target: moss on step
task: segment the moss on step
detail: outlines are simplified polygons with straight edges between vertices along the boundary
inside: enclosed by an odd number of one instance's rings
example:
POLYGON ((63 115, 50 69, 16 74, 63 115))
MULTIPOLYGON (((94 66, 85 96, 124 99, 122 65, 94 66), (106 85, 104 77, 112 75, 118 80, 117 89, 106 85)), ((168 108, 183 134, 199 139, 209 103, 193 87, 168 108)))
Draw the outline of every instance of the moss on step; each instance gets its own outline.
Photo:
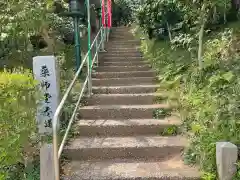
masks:
POLYGON ((155 109, 153 112, 153 118, 156 119, 162 119, 171 115, 171 113, 172 109, 169 109, 162 108, 158 109, 155 109))
POLYGON ((159 133, 164 136, 177 135, 179 131, 179 130, 178 126, 174 125, 171 125, 171 126, 164 129, 163 132, 159 133))

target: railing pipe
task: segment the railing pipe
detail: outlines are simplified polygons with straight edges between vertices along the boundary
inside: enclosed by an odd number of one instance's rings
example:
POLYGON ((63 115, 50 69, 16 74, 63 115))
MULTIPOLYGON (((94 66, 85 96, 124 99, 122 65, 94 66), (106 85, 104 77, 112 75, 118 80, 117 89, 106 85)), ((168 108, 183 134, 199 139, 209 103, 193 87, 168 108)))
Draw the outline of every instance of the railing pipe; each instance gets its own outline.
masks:
MULTIPOLYGON (((53 118, 53 153, 54 173, 55 175, 54 180, 60 180, 59 164, 59 160, 60 158, 70 130, 80 103, 87 85, 88 83, 88 95, 91 95, 92 90, 92 86, 91 71, 95 62, 98 66, 98 52, 100 52, 100 48, 104 49, 104 44, 106 40, 105 27, 101 26, 101 27, 91 45, 91 36, 89 36, 91 32, 90 25, 90 17, 89 0, 85 0, 87 1, 88 13, 88 51, 84 58, 79 67, 78 67, 73 79, 65 92, 61 101, 57 108, 53 118), (78 78, 81 71, 86 61, 87 61, 88 74, 81 88, 82 88, 80 92, 78 100, 73 111, 73 113, 68 124, 68 126, 61 142, 59 147, 58 136, 58 129, 59 117, 66 101, 75 83, 78 78), (95 46, 96 50, 95 54, 92 60, 92 50, 95 46), (99 36, 100 37, 100 41, 98 43, 98 41, 99 36)), ((79 57, 79 61, 80 59, 82 57, 79 57)), ((80 48, 79 51, 80 53, 80 48)))
POLYGON ((87 62, 88 69, 87 67, 88 75, 88 96, 90 96, 92 92, 92 83, 91 72, 92 56, 91 40, 91 30, 90 15, 90 5, 89 0, 86 0, 87 11, 88 23, 88 64, 87 62))
MULTIPOLYGON (((59 160, 61 153, 59 153, 58 142, 58 119, 64 104, 65 104, 66 101, 70 92, 72 89, 75 82, 79 76, 79 75, 84 64, 87 58, 87 55, 82 62, 74 77, 66 91, 62 99, 55 112, 53 119, 53 148, 54 154, 53 152, 54 166, 55 176, 55 180, 59 180, 60 179, 59 170, 59 160)), ((64 137, 68 135, 69 134, 65 133, 64 137)), ((66 143, 64 142, 60 143, 62 144, 66 143)), ((65 140, 66 140, 66 138, 62 139, 65 140)), ((72 123, 71 120, 70 123, 72 123)), ((61 148, 61 145, 60 146, 61 148)))
POLYGON ((74 37, 75 43, 75 49, 76 55, 75 53, 76 63, 76 72, 79 67, 81 62, 81 57, 80 42, 80 35, 79 22, 79 18, 77 17, 75 17, 73 18, 74 22, 74 31, 75 39, 74 37))
POLYGON ((99 66, 98 57, 99 59, 98 54, 98 39, 97 37, 95 45, 96 53, 96 66, 98 67, 99 66))

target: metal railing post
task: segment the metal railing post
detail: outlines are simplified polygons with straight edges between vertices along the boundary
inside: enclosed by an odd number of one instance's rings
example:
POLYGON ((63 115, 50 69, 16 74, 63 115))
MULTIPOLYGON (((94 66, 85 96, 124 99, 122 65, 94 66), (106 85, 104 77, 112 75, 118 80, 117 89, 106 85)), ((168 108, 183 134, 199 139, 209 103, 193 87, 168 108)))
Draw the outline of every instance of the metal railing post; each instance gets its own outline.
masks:
MULTIPOLYGON (((54 172, 55 170, 54 174, 55 178, 54 180, 60 180, 59 164, 58 151, 58 138, 57 133, 58 135, 57 128, 57 123, 53 123, 53 156, 54 172)), ((55 120, 59 118, 56 117, 56 112, 55 114, 55 118, 54 118, 55 120)))
POLYGON ((110 27, 108 27, 107 36, 107 43, 109 41, 110 29, 110 27))
POLYGON ((101 32, 101 51, 105 51, 104 43, 104 39, 105 35, 104 37, 105 29, 106 28, 102 27, 101 32))
POLYGON ((107 38, 106 37, 106 29, 108 28, 104 27, 104 43, 105 43, 107 38))
POLYGON ((105 47, 104 45, 105 41, 104 43, 105 34, 104 36, 105 32, 105 29, 104 24, 106 23, 103 23, 103 19, 105 22, 104 18, 105 20, 105 14, 103 18, 102 16, 103 14, 103 10, 105 13, 105 9, 102 7, 106 7, 104 5, 104 1, 100 0, 101 8, 101 16, 100 20, 99 24, 100 22, 100 27, 102 27, 101 30, 101 42, 100 40, 101 44, 100 48, 101 50, 99 51, 104 52, 105 52, 105 47))
POLYGON ((73 20, 74 18, 74 34, 75 38, 74 36, 75 46, 75 51, 76 55, 75 53, 76 63, 77 63, 76 66, 76 73, 79 67, 80 67, 81 61, 81 55, 80 40, 80 32, 79 25, 79 21, 78 17, 74 17, 73 20))
POLYGON ((91 70, 91 64, 89 56, 88 58, 87 65, 88 69, 87 67, 88 75, 88 96, 91 96, 92 92, 92 85, 91 70))
POLYGON ((88 87, 88 95, 92 95, 92 83, 91 70, 93 66, 93 64, 97 62, 98 65, 98 53, 101 46, 104 42, 103 38, 99 43, 98 40, 99 36, 101 36, 101 31, 104 27, 101 27, 92 43, 89 48, 89 49, 76 73, 74 77, 63 96, 54 114, 53 121, 53 153, 54 177, 55 175, 54 180, 60 180, 60 165, 59 161, 70 130, 75 119, 80 103, 85 91, 86 87, 88 87), (60 143, 59 140, 58 136, 59 136, 58 128, 59 118, 64 106, 70 93, 73 88, 75 83, 76 83, 80 73, 85 64, 86 63, 87 63, 88 73, 86 78, 84 82, 81 87, 81 92, 79 93, 79 97, 77 103, 76 101, 75 107, 73 111, 63 138, 60 143), (90 61, 89 56, 95 45, 96 51, 92 61, 90 61))
POLYGON ((91 76, 92 58, 91 43, 91 29, 90 14, 90 5, 89 0, 86 0, 87 11, 88 23, 88 96, 90 96, 92 92, 92 85, 91 82, 92 84, 91 80, 92 82, 91 76))
POLYGON ((98 59, 98 39, 97 37, 95 46, 96 50, 96 66, 98 67, 99 64, 98 59))

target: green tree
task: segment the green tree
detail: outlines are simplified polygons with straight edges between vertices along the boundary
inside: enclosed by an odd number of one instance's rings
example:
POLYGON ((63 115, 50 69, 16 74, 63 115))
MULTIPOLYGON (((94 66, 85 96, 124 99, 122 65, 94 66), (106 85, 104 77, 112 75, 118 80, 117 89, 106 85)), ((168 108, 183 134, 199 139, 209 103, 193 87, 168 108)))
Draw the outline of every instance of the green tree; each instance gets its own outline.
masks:
POLYGON ((183 14, 180 8, 180 5, 177 0, 162 0, 158 1, 148 0, 139 8, 137 16, 139 25, 146 31, 149 33, 149 31, 156 30, 160 28, 163 28, 167 29, 168 34, 170 42, 172 39, 172 27, 183 20, 183 14))

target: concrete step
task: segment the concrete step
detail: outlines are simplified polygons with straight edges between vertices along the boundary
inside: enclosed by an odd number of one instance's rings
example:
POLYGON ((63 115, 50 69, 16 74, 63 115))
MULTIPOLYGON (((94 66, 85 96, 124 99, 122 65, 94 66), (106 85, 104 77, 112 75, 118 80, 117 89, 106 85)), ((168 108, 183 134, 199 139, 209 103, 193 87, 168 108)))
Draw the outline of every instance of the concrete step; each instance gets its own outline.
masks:
POLYGON ((133 53, 128 54, 114 53, 108 52, 110 53, 108 53, 104 55, 103 54, 103 58, 101 55, 100 61, 102 59, 107 59, 111 58, 109 59, 115 58, 119 58, 118 61, 121 59, 125 59, 125 61, 134 60, 136 59, 141 60, 144 58, 141 54, 131 54, 133 53))
MULTIPOLYGON (((132 45, 132 47, 139 46, 141 45, 141 42, 138 40, 131 40, 127 41, 123 40, 119 40, 115 41, 111 41, 112 48, 113 47, 121 45, 119 46, 125 46, 126 47, 130 45, 132 45)), ((105 45, 107 46, 105 47, 108 47, 110 43, 105 45)))
POLYGON ((112 32, 111 36, 116 35, 122 35, 123 34, 132 35, 131 30, 131 28, 126 29, 124 28, 120 29, 116 29, 113 31, 112 32))
POLYGON ((87 98, 87 104, 85 105, 139 105, 146 104, 144 105, 153 104, 156 102, 156 99, 163 99, 163 100, 167 98, 167 94, 155 93, 145 93, 143 94, 98 94, 94 95, 89 98, 87 98))
POLYGON ((114 51, 127 52, 125 51, 129 52, 127 51, 132 52, 139 52, 140 48, 140 45, 139 47, 135 46, 134 47, 131 45, 127 46, 123 45, 121 46, 106 46, 106 49, 109 53, 110 50, 114 51))
POLYGON ((178 117, 170 116, 172 117, 167 117, 163 119, 143 119, 113 120, 109 119, 103 120, 79 120, 76 125, 77 135, 80 136, 113 136, 126 136, 147 135, 154 135, 161 134, 168 128, 175 127, 181 125, 181 123, 178 117))
POLYGON ((139 56, 141 57, 137 56, 121 57, 122 56, 115 57, 117 56, 102 56, 100 59, 100 63, 101 61, 106 62, 120 62, 118 61, 127 62, 141 62, 143 61, 143 57, 139 56))
POLYGON ((134 66, 132 65, 139 66, 146 65, 147 63, 143 61, 119 61, 115 62, 101 62, 100 65, 107 66, 134 66))
POLYGON ((127 29, 117 29, 113 31, 112 30, 111 36, 116 36, 119 35, 117 36, 125 35, 132 36, 134 35, 130 32, 133 31, 129 28, 127 29))
POLYGON ((87 106, 81 107, 78 116, 78 118, 87 119, 152 119, 156 110, 162 109, 167 110, 171 110, 171 109, 170 105, 166 104, 155 104, 151 105, 109 105, 103 106, 105 105, 99 106, 100 105, 92 106, 87 106))
POLYGON ((159 87, 159 85, 134 85, 130 86, 109 86, 93 87, 93 93, 96 94, 125 94, 129 93, 133 94, 142 93, 152 93, 156 92, 156 91, 159 87))
POLYGON ((128 50, 140 50, 140 46, 141 48, 140 44, 132 45, 134 44, 112 44, 114 45, 110 44, 105 46, 106 50, 119 50, 117 49, 121 50, 125 50, 123 51, 128 50))
POLYGON ((126 52, 112 51, 107 51, 107 53, 103 56, 109 56, 107 57, 111 56, 115 57, 113 56, 126 56, 129 57, 127 56, 133 57, 137 56, 142 57, 142 53, 140 52, 134 51, 136 52, 130 52, 124 51, 126 52))
POLYGON ((110 34, 111 37, 119 36, 123 37, 122 36, 126 35, 130 37, 131 35, 133 38, 133 34, 131 33, 131 29, 125 30, 126 29, 121 30, 117 29, 116 31, 112 32, 111 36, 110 34))
POLYGON ((134 65, 132 66, 100 66, 96 68, 96 71, 99 72, 127 72, 131 71, 129 72, 136 71, 147 71, 151 70, 151 67, 149 65, 145 65, 139 66, 134 65))
POLYGON ((107 51, 112 51, 110 50, 117 51, 129 51, 134 52, 139 51, 139 48, 130 46, 129 47, 125 47, 124 44, 121 48, 121 46, 117 47, 109 46, 107 49, 107 51))
MULTIPOLYGON (((114 46, 117 45, 123 45, 124 47, 130 45, 139 45, 140 47, 141 43, 141 40, 139 39, 133 39, 125 40, 117 39, 119 40, 110 41, 105 44, 107 46, 105 47, 110 46, 111 46, 112 43, 114 46)), ((133 47, 137 47, 135 46, 130 46, 133 47)))
POLYGON ((130 37, 135 38, 133 34, 132 34, 130 29, 126 31, 125 29, 123 30, 119 30, 121 31, 117 30, 114 32, 112 32, 111 37, 130 37))
POLYGON ((97 79, 93 78, 92 81, 93 86, 119 86, 136 85, 151 85, 156 83, 156 78, 154 77, 132 77, 130 78, 113 78, 101 79, 97 79))
POLYGON ((113 35, 111 36, 111 40, 115 41, 122 40, 136 40, 136 38, 132 35, 124 34, 121 34, 117 35, 113 35))
POLYGON ((136 39, 131 39, 127 40, 123 39, 122 40, 114 41, 109 42, 110 45, 110 43, 115 44, 121 44, 124 43, 122 44, 135 43, 140 43, 140 40, 136 39))
POLYGON ((120 72, 96 72, 92 74, 92 77, 95 78, 100 78, 98 79, 105 78, 122 78, 139 77, 155 77, 156 73, 155 72, 150 70, 151 71, 136 71, 120 72))
MULTIPOLYGON (((137 40, 131 37, 113 37, 115 38, 111 38, 111 42, 113 42, 117 43, 123 41, 128 41, 133 40, 131 41, 135 41, 137 40)), ((137 43, 140 44, 139 40, 138 42, 134 42, 136 45, 137 43)))
POLYGON ((187 138, 176 135, 181 122, 179 118, 171 113, 173 106, 163 102, 166 99, 167 93, 155 93, 159 85, 156 85, 156 74, 143 60, 142 54, 137 48, 140 44, 140 40, 136 40, 129 31, 132 28, 121 27, 116 29, 116 32, 111 33, 110 40, 105 47, 108 52, 102 52, 99 57, 99 67, 92 73, 93 81, 93 91, 94 95, 86 99, 86 106, 79 108, 79 112, 77 116, 80 120, 75 124, 76 130, 74 138, 64 149, 63 155, 71 161, 64 170, 71 173, 63 179, 66 180, 146 180, 187 180, 200 179, 200 174, 196 169, 184 165, 181 155, 183 150, 187 145, 187 138), (161 104, 154 104, 156 99, 163 100, 161 104), (165 133, 172 129, 174 134, 165 133))
POLYGON ((110 49, 105 50, 109 53, 114 54, 140 54, 141 56, 141 52, 137 50, 125 50, 111 49, 110 49))
POLYGON ((137 58, 142 58, 144 57, 140 54, 135 54, 131 53, 127 54, 119 53, 112 53, 110 52, 108 53, 104 56, 108 58, 111 57, 109 58, 121 57, 126 58, 124 59, 128 60, 126 59, 130 57, 131 59, 132 57, 137 58))
POLYGON ((186 166, 179 155, 169 157, 162 160, 150 160, 152 161, 140 160, 117 159, 101 161, 97 160, 88 161, 82 162, 84 161, 73 161, 68 164, 63 168, 68 171, 66 173, 69 175, 65 177, 64 180, 125 180, 200 180, 201 175, 197 168, 186 166))
POLYGON ((116 31, 121 31, 122 30, 127 31, 127 28, 129 32, 132 28, 131 26, 126 26, 122 25, 120 26, 112 27, 113 33, 116 31))
POLYGON ((70 142, 68 146, 64 149, 64 153, 65 157, 71 160, 85 160, 102 159, 100 160, 119 158, 127 158, 131 159, 132 158, 136 159, 141 158, 148 159, 163 159, 169 156, 173 155, 180 154, 182 150, 183 150, 187 143, 186 139, 181 136, 161 136, 139 136, 131 137, 133 136, 127 137, 85 137, 77 138, 70 142))
POLYGON ((113 31, 112 30, 112 34, 110 35, 123 34, 129 34, 127 35, 131 34, 129 35, 133 34, 131 32, 132 29, 130 27, 126 27, 122 28, 119 29, 119 27, 113 31))
POLYGON ((123 29, 124 30, 119 30, 121 31, 117 30, 114 32, 112 32, 111 37, 125 37, 125 36, 129 37, 133 37, 134 39, 134 35, 131 33, 131 29, 127 30, 123 29))

